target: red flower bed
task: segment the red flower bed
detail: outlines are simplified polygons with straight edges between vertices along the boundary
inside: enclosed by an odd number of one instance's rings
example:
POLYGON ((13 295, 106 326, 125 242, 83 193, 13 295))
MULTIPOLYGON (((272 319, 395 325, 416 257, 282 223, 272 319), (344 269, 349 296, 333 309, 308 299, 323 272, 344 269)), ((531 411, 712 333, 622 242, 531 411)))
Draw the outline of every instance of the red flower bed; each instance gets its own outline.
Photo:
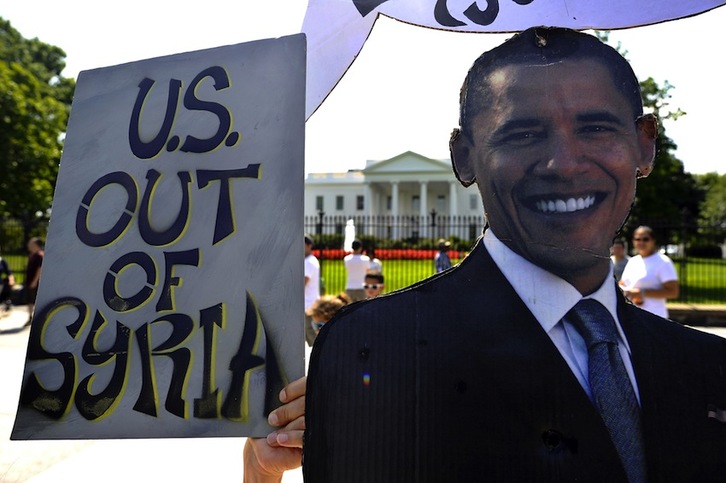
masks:
MULTIPOLYGON (((405 248, 399 249, 384 249, 382 248, 375 251, 375 257, 381 260, 433 260, 434 256, 438 250, 436 249, 409 249, 405 248)), ((316 257, 324 259, 341 259, 349 253, 341 249, 314 249, 313 253, 316 257)), ((451 259, 460 259, 464 257, 464 252, 453 250, 448 252, 451 259)))

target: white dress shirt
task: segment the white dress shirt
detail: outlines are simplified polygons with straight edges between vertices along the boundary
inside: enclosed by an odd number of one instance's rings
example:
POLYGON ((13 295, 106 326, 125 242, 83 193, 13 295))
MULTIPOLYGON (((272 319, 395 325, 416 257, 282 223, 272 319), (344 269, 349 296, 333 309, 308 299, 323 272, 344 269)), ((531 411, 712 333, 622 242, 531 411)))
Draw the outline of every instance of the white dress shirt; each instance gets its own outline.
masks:
POLYGON ((532 263, 513 251, 497 238, 491 229, 487 229, 483 238, 483 243, 497 266, 550 338, 588 395, 593 398, 588 381, 588 354, 586 345, 581 335, 570 323, 564 323, 563 318, 582 298, 595 299, 608 309, 614 320, 619 338, 618 347, 636 395, 639 401, 639 392, 630 357, 630 348, 618 318, 616 289, 611 267, 609 273, 598 290, 584 297, 579 291, 566 281, 532 263))

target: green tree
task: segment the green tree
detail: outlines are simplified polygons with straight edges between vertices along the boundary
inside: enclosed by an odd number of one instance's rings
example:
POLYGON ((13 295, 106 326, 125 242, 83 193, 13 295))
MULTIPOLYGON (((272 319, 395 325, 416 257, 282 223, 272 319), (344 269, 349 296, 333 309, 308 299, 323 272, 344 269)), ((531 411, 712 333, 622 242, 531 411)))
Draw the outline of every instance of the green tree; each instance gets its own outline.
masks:
POLYGON ((26 39, 6 20, 0 17, 0 218, 16 218, 22 222, 27 236, 48 211, 51 205, 62 147, 62 137, 66 127, 75 83, 73 79, 65 78, 60 74, 65 66, 65 52, 58 47, 44 43, 37 39, 26 39))
POLYGON ((700 188, 705 194, 700 211, 700 218, 702 226, 709 227, 718 228, 722 230, 726 229, 726 175, 720 175, 715 172, 695 176, 700 188))
MULTIPOLYGON (((656 231, 660 242, 678 241, 685 242, 682 238, 685 231, 675 228, 683 223, 695 227, 704 193, 703 189, 692 174, 685 172, 683 164, 675 155, 677 145, 666 133, 662 121, 666 119, 676 120, 686 113, 679 108, 671 111, 669 103, 670 92, 674 87, 667 80, 660 86, 651 76, 640 82, 642 98, 645 112, 653 113, 659 120, 659 129, 656 156, 653 170, 647 178, 638 183, 636 198, 629 217, 622 231, 625 236, 629 238, 635 228, 643 224, 651 224, 656 231)), ((595 33, 604 43, 609 41, 609 31, 600 31, 595 33)), ((619 42, 615 48, 627 59, 627 52, 619 42)))
POLYGON ((666 133, 662 120, 667 119, 676 119, 685 113, 679 109, 673 111, 669 110, 668 101, 672 87, 667 81, 660 85, 651 77, 640 82, 645 111, 654 113, 659 120, 659 134, 654 168, 648 178, 638 183, 636 199, 625 230, 628 233, 640 224, 655 224, 661 226, 659 237, 662 242, 673 241, 680 241, 682 230, 669 229, 669 225, 674 227, 682 222, 695 225, 700 209, 700 205, 704 194, 693 175, 685 171, 682 162, 674 155, 677 145, 666 133))

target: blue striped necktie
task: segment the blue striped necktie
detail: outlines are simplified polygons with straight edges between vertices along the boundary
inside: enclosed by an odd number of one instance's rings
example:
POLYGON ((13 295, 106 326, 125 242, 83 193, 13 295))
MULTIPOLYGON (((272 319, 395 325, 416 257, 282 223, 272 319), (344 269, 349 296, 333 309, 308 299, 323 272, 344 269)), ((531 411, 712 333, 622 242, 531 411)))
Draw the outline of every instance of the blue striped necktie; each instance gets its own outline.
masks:
POLYGON ((600 413, 618 453, 630 483, 643 483, 647 481, 640 417, 640 410, 635 394, 618 349, 618 336, 613 318, 603 305, 592 299, 582 299, 564 318, 575 327, 585 340, 588 350, 588 361, 589 381, 594 404, 600 413))

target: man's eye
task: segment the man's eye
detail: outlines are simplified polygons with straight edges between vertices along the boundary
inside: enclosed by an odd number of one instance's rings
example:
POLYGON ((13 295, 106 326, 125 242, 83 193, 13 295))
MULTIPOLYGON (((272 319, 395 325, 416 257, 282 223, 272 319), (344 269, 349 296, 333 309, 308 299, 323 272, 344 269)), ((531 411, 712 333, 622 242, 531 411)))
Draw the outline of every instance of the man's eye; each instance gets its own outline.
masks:
POLYGON ((586 134, 593 133, 593 134, 600 133, 608 133, 616 131, 612 126, 600 124, 595 125, 589 125, 585 126, 580 129, 581 132, 586 134))
POLYGON ((511 132, 502 137, 502 142, 508 144, 522 145, 526 145, 537 141, 545 138, 545 133, 542 131, 533 131, 529 130, 527 131, 521 131, 511 132))

